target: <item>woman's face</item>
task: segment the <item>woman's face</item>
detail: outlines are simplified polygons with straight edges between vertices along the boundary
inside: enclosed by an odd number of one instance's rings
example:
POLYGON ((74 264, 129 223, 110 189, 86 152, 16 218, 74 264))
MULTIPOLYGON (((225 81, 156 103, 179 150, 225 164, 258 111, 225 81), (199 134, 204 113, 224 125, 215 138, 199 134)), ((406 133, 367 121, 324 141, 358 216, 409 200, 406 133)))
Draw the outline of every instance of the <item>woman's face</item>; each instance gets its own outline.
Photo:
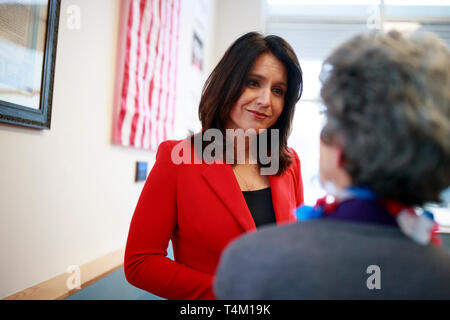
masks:
POLYGON ((334 181, 334 175, 338 169, 339 158, 338 160, 339 155, 338 148, 332 145, 324 143, 321 139, 320 141, 320 148, 319 167, 319 171, 320 181, 323 186, 326 181, 332 180, 330 181, 334 181))
POLYGON ((232 108, 229 115, 229 119, 226 126, 227 129, 244 129, 242 130, 254 129, 258 132, 262 129, 266 129, 270 127, 275 123, 282 112, 284 105, 285 97, 287 89, 287 71, 283 63, 270 53, 262 53, 255 61, 254 65, 250 71, 244 84, 244 88, 243 92, 232 108))
POLYGON ((346 171, 343 166, 342 159, 342 149, 336 144, 327 144, 321 138, 320 143, 320 157, 319 164, 320 180, 321 184, 325 187, 329 182, 333 183, 334 187, 341 189, 352 185, 352 180, 350 176, 346 171))

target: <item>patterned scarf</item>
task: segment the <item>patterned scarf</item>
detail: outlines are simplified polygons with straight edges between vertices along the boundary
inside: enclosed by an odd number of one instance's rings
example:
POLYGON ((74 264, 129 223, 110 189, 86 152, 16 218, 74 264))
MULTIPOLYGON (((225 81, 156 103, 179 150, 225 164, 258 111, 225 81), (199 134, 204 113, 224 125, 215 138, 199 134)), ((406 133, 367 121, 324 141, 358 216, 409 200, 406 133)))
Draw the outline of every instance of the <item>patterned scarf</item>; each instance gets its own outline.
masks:
POLYGON ((337 196, 332 196, 328 195, 322 198, 318 199, 315 206, 302 206, 296 209, 297 219, 301 221, 312 219, 322 218, 326 215, 332 215, 336 210, 340 203, 346 200, 353 199, 357 199, 377 201, 384 206, 389 213, 395 218, 398 226, 404 234, 415 242, 421 245, 426 245, 430 242, 441 246, 441 240, 437 235, 438 225, 434 220, 433 214, 429 211, 422 208, 413 208, 396 201, 378 198, 375 193, 367 188, 359 187, 352 187, 342 190, 337 196))

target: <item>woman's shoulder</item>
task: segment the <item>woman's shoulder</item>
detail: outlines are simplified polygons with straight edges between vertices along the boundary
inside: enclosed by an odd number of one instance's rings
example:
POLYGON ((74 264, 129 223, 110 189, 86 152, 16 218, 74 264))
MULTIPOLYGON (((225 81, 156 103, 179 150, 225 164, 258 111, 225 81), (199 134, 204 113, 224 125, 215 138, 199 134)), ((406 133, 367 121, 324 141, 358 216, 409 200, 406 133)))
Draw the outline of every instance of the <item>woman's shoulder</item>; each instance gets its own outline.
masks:
POLYGON ((172 139, 170 140, 166 140, 160 143, 158 147, 158 151, 160 150, 164 150, 171 149, 176 145, 179 143, 181 143, 187 139, 178 140, 172 139))
POLYGON ((287 147, 286 151, 290 158, 291 162, 288 168, 294 171, 296 171, 300 170, 300 160, 298 155, 296 151, 291 147, 287 147))
POLYGON ((161 160, 166 161, 170 160, 174 165, 196 163, 193 158, 194 156, 193 147, 191 137, 187 137, 187 138, 179 140, 167 140, 161 143, 158 148, 156 156, 156 160, 161 160))
POLYGON ((170 154, 174 146, 180 142, 182 140, 165 140, 158 145, 156 153, 156 159, 167 156, 167 154, 170 154))
POLYGON ((298 155, 294 148, 292 147, 287 147, 286 149, 288 153, 293 159, 294 161, 294 159, 298 159, 298 155))
POLYGON ((156 153, 156 161, 159 162, 168 162, 172 160, 175 147, 181 143, 183 143, 183 140, 166 140, 162 142, 161 142, 158 147, 156 153))
POLYGON ((177 139, 166 140, 160 143, 157 149, 157 154, 159 153, 163 153, 172 152, 172 151, 176 146, 181 147, 190 147, 190 141, 189 137, 184 139, 176 140, 177 139))

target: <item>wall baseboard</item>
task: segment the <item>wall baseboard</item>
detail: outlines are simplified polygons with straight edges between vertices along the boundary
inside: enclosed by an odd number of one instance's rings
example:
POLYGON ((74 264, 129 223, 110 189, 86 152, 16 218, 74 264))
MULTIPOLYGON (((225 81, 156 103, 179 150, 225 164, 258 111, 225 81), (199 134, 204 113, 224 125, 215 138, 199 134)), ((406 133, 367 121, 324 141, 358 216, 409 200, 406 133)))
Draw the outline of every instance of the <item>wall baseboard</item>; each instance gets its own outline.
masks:
POLYGON ((100 279, 121 267, 123 264, 124 253, 125 249, 121 248, 104 256, 80 266, 80 289, 69 289, 66 283, 71 275, 68 273, 64 273, 26 289, 22 290, 3 299, 4 300, 61 300, 81 290, 87 286, 100 279))

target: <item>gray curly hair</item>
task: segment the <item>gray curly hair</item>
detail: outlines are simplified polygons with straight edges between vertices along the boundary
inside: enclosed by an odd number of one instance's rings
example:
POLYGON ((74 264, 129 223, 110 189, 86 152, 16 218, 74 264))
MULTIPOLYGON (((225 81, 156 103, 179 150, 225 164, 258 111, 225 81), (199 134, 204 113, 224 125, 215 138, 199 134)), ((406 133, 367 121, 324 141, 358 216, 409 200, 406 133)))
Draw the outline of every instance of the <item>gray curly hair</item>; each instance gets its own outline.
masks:
POLYGON ((322 142, 329 144, 337 144, 342 147, 344 168, 351 178, 353 185, 367 186, 379 196, 402 202, 409 205, 422 205, 427 202, 440 202, 439 196, 441 191, 450 185, 450 52, 445 43, 433 34, 425 33, 406 36, 394 30, 388 33, 374 32, 356 36, 337 48, 324 62, 321 78, 322 83, 321 96, 325 105, 326 123, 321 133, 322 142))

